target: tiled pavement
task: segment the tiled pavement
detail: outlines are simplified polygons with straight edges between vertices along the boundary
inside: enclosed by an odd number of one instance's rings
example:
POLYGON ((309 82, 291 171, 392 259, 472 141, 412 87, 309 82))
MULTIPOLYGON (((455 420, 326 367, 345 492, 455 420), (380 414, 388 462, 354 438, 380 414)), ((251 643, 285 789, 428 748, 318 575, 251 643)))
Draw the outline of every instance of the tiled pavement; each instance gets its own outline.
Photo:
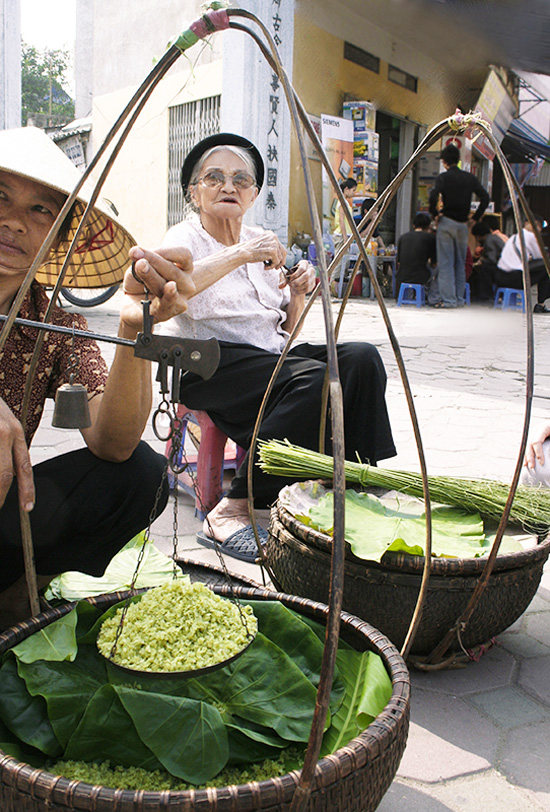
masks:
MULTIPOLYGON (((380 812, 533 812, 550 809, 550 569, 547 565, 538 593, 526 613, 498 639, 498 645, 466 669, 429 673, 413 671, 411 729, 405 754, 394 782, 379 807, 380 812)), ((411 386, 430 472, 509 479, 516 463, 525 405, 525 324, 521 314, 473 307, 453 312, 388 304, 392 324, 400 344, 411 386)), ((388 402, 398 453, 391 467, 418 468, 418 458, 402 387, 387 332, 375 302, 352 299, 342 325, 341 340, 369 340, 379 348, 388 370, 388 402)), ((535 385, 532 425, 550 419, 550 316, 535 315, 535 385)), ((178 550, 181 555, 216 564, 217 555, 195 544, 195 533, 201 524, 194 518, 191 497, 180 496, 178 515, 178 550)), ((77 446, 77 433, 50 428, 47 414, 33 444, 34 462, 77 446)), ((86 311, 92 330, 111 334, 116 332, 117 297, 102 306, 86 311)), ((172 511, 167 509, 152 527, 152 538, 168 553, 172 547, 172 511)), ((324 341, 324 328, 320 304, 315 303, 301 335, 303 340, 324 341)), ((228 559, 229 569, 261 581, 259 568, 228 559)), ((146 437, 161 451, 162 447, 148 427, 146 437)), ((112 355, 112 345, 106 345, 106 356, 112 355)))

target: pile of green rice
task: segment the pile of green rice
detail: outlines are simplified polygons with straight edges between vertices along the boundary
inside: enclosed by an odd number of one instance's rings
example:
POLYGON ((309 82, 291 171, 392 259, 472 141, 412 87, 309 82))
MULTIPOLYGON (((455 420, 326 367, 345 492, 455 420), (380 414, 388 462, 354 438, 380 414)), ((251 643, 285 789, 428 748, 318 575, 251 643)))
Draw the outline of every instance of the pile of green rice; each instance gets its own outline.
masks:
POLYGON ((228 786, 262 781, 282 776, 295 769, 302 768, 304 752, 299 746, 292 746, 282 750, 278 757, 257 763, 251 763, 243 766, 235 765, 226 766, 217 776, 200 786, 189 784, 165 771, 157 770, 152 771, 137 767, 125 767, 118 765, 112 765, 107 761, 100 763, 77 761, 60 761, 48 766, 49 771, 73 780, 82 781, 94 785, 131 790, 154 791, 184 791, 210 787, 221 788, 228 786))
MULTIPOLYGON (((140 601, 131 604, 128 608, 112 661, 118 665, 140 671, 163 672, 196 670, 217 664, 239 653, 257 633, 257 621, 250 606, 239 606, 214 594, 209 588, 199 583, 189 584, 175 580, 146 592, 140 601)), ((97 646, 103 656, 110 658, 123 610, 119 608, 115 615, 104 621, 97 638, 97 646)))

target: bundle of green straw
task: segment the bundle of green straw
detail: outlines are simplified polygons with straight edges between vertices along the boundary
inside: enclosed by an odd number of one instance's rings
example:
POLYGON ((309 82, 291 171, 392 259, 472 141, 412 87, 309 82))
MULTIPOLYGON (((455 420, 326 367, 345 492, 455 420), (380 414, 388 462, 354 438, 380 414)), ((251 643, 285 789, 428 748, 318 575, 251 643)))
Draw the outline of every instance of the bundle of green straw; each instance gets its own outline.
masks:
MULTIPOLYGON (((460 507, 470 512, 478 512, 485 519, 499 521, 508 498, 509 485, 495 480, 483 479, 471 479, 448 476, 428 476, 428 484, 431 501, 460 507)), ((333 479, 333 458, 292 444, 288 441, 273 440, 269 441, 259 440, 260 467, 267 473, 297 480, 310 479, 333 479)), ((423 498, 422 478, 420 473, 379 468, 357 462, 344 461, 346 482, 369 486, 383 487, 423 498)), ((550 526, 550 489, 522 486, 518 486, 509 517, 510 523, 519 525, 527 531, 539 534, 545 532, 550 526)))

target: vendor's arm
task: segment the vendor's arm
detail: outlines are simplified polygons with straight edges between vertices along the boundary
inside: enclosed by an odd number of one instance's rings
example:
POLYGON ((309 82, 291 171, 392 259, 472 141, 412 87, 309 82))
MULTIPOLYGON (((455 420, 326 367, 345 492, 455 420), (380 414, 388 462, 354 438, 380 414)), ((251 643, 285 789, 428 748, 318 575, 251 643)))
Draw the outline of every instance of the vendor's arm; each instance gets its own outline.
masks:
MULTIPOLYGON (((266 269, 277 269, 282 267, 286 259, 286 250, 272 231, 266 231, 253 239, 230 246, 194 262, 192 278, 195 288, 192 295, 199 294, 238 267, 247 263, 264 262, 266 269)), ((141 249, 131 249, 135 252, 140 252, 141 261, 135 264, 143 279, 157 279, 162 280, 163 276, 173 273, 173 265, 178 265, 181 248, 165 247, 154 252, 141 249)))
POLYGON ((543 447, 543 443, 550 438, 550 423, 542 428, 538 436, 528 445, 525 457, 525 465, 530 469, 535 469, 537 462, 541 465, 543 465, 545 461, 543 447))
POLYGON ((282 278, 280 287, 289 286, 291 297, 289 304, 285 307, 286 315, 286 319, 282 326, 286 332, 291 333, 295 326, 304 307, 306 294, 311 292, 315 287, 316 281, 315 270, 311 264, 305 260, 301 260, 292 271, 282 278))
POLYGON ((28 512, 33 508, 35 496, 34 486, 31 462, 22 425, 13 414, 4 401, 0 398, 0 508, 3 504, 15 476, 17 480, 20 505, 28 512))
POLYGON ((349 236, 348 235, 348 227, 347 220, 345 215, 344 206, 340 204, 338 220, 339 220, 339 226, 341 234, 345 237, 349 236))
MULTIPOLYGON (((103 393, 90 400, 91 427, 82 431, 86 443, 92 452, 101 459, 123 461, 131 455, 139 442, 149 417, 152 401, 151 366, 148 360, 135 357, 133 348, 118 345, 103 393)), ((190 253, 185 249, 178 249, 177 263, 152 274, 144 271, 142 250, 134 247, 129 254, 135 262, 135 273, 142 279, 150 292, 151 312, 155 322, 162 322, 185 311, 188 299, 195 293, 192 278, 192 261, 190 253)), ((144 288, 135 278, 131 271, 126 271, 123 288, 125 295, 121 309, 119 329, 119 336, 134 341, 138 333, 143 329, 141 301, 144 297, 144 288)))

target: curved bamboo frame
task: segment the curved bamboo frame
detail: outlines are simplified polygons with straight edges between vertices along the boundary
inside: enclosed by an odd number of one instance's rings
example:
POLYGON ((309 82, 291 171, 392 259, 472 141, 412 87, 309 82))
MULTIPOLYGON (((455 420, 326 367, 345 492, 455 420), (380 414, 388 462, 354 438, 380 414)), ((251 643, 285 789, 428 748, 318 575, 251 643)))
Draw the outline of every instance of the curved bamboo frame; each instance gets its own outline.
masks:
MULTIPOLYGON (((506 524, 520 474, 526 445, 533 390, 533 332, 529 269, 521 227, 523 223, 520 211, 534 224, 534 220, 520 188, 487 124, 474 115, 454 116, 432 128, 411 158, 377 200, 359 227, 368 226, 363 243, 347 205, 342 206, 352 234, 326 269, 319 216, 316 209, 301 123, 318 151, 340 203, 344 204, 343 195, 321 145, 287 76, 269 32, 260 20, 250 12, 238 9, 224 11, 219 3, 212 3, 211 10, 189 27, 169 49, 142 84, 108 134, 102 146, 63 207, 25 279, 13 303, 0 338, 0 352, 37 270, 48 254, 61 224, 68 213, 82 185, 97 165, 120 131, 120 136, 112 150, 81 221, 56 284, 51 305, 45 318, 49 318, 78 237, 98 196, 107 175, 134 123, 153 90, 179 56, 199 39, 229 27, 243 31, 252 36, 270 65, 280 78, 288 101, 299 144, 320 271, 320 286, 325 322, 328 359, 328 385, 326 389, 325 406, 330 395, 332 421, 334 468, 334 538, 327 632, 322 672, 312 730, 299 783, 291 807, 291 812, 304 810, 309 798, 313 773, 317 762, 332 680, 341 610, 344 556, 344 436, 342 399, 336 350, 336 338, 358 268, 358 262, 349 280, 335 328, 331 309, 329 272, 334 276, 336 268, 352 241, 356 242, 370 278, 395 355, 405 391, 419 456, 426 510, 426 548, 425 565, 417 604, 402 653, 406 657, 419 622, 428 582, 431 551, 431 511, 425 459, 414 403, 398 341, 394 333, 379 285, 368 260, 365 247, 378 223, 409 171, 423 153, 449 131, 456 132, 473 125, 486 135, 502 166, 511 195, 515 221, 519 232, 524 273, 524 291, 527 304, 527 341, 528 347, 526 405, 521 445, 508 499, 484 573, 467 609, 429 658, 432 663, 443 656, 451 639, 467 622, 491 573, 506 524), (231 21, 240 16, 257 25, 265 41, 248 27, 231 21)), ((276 366, 256 422, 249 455, 249 508, 260 551, 262 555, 252 508, 251 475, 259 428, 272 385, 288 350, 287 346, 276 366)), ((32 542, 27 514, 22 520, 22 533, 32 565, 32 542)), ((36 348, 29 373, 25 400, 27 405, 40 347, 36 348)), ((315 298, 314 293, 288 344, 293 338, 315 298)), ((548 257, 543 249, 547 271, 550 275, 548 257)), ((29 590, 34 588, 30 577, 29 590)))

